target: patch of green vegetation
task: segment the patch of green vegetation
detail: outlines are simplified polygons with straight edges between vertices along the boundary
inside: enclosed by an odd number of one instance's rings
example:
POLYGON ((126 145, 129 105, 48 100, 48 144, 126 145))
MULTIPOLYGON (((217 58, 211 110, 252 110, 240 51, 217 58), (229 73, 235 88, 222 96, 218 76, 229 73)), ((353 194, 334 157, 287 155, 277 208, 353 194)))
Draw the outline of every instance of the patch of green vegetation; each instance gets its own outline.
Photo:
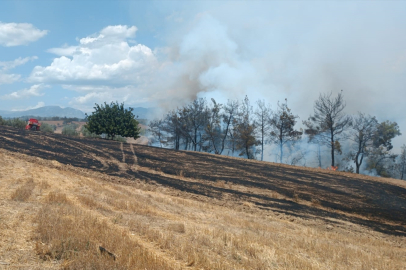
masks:
POLYGON ((40 130, 43 132, 50 133, 54 133, 55 129, 56 131, 56 127, 55 125, 51 125, 47 123, 42 123, 41 126, 40 130))
POLYGON ((62 132, 63 135, 74 136, 79 136, 80 132, 76 130, 78 127, 78 125, 76 124, 69 124, 71 125, 67 125, 63 127, 62 132))

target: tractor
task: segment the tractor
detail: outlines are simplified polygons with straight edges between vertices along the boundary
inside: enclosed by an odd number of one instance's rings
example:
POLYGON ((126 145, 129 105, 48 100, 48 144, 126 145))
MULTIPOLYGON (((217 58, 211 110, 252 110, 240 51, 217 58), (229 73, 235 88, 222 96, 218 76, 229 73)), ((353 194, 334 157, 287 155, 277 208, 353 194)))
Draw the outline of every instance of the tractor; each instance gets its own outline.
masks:
POLYGON ((40 127, 41 125, 38 121, 37 119, 30 118, 25 128, 27 130, 29 130, 40 131, 40 127))

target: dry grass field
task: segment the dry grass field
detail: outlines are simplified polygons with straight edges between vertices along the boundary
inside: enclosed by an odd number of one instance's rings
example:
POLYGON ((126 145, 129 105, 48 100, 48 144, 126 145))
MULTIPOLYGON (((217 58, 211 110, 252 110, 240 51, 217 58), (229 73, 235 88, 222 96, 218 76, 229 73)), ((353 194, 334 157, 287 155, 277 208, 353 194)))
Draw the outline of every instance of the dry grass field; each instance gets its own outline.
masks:
POLYGON ((198 153, 168 150, 101 140, 84 139, 20 131, 0 126, 0 269, 406 269, 406 185, 404 181, 368 177, 230 158, 198 153))

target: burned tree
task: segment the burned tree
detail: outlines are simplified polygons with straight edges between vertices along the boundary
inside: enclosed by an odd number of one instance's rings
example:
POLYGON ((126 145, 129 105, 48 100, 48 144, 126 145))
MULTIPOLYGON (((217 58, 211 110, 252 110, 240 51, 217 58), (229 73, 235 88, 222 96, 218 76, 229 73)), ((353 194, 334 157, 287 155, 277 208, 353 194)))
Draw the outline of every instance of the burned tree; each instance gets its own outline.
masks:
POLYGON ((317 135, 320 139, 321 143, 322 143, 331 149, 331 166, 334 167, 335 163, 335 151, 341 153, 341 146, 339 141, 345 136, 344 132, 352 123, 352 118, 343 112, 346 105, 343 99, 343 95, 341 91, 336 98, 332 98, 332 93, 328 94, 320 94, 319 99, 315 101, 314 108, 314 116, 309 117, 308 121, 304 121, 303 124, 308 128, 304 131, 309 135, 310 140, 317 135))
POLYGON ((223 130, 221 136, 221 147, 219 153, 220 155, 224 151, 227 139, 228 138, 230 138, 230 141, 232 144, 231 148, 234 153, 234 137, 236 136, 233 136, 234 132, 231 129, 236 122, 236 117, 238 112, 239 106, 239 105, 238 101, 235 101, 229 100, 227 104, 223 107, 223 113, 221 114, 223 130))
POLYGON ((149 124, 149 131, 153 137, 157 139, 159 142, 161 148, 163 147, 163 143, 162 145, 164 134, 164 126, 165 122, 164 121, 160 119, 158 119, 151 121, 149 124))
POLYGON ((168 140, 173 142, 173 147, 175 150, 179 150, 182 136, 182 122, 177 110, 173 110, 167 114, 164 120, 164 123, 163 130, 169 135, 168 140))
POLYGON ((240 112, 237 119, 235 119, 234 131, 236 142, 236 148, 240 151, 239 155, 242 156, 246 155, 248 159, 255 159, 255 152, 252 148, 260 143, 255 139, 255 131, 256 127, 254 121, 252 121, 252 107, 247 96, 246 96, 242 104, 240 112))
POLYGON ((206 151, 212 152, 213 150, 215 154, 221 154, 221 140, 222 136, 221 119, 220 111, 223 105, 218 103, 212 98, 213 106, 207 109, 207 120, 205 128, 205 135, 204 140, 208 143, 202 148, 206 151))
POLYGON ((373 147, 368 159, 367 166, 367 170, 371 171, 375 170, 378 175, 385 177, 390 177, 392 176, 390 172, 394 164, 397 155, 392 153, 391 151, 393 147, 392 143, 392 139, 399 135, 401 135, 398 124, 395 122, 385 121, 380 123, 379 123, 373 137, 373 147))
POLYGON ((294 127, 297 121, 298 116, 293 115, 291 111, 287 105, 287 99, 286 102, 281 104, 278 101, 278 108, 276 112, 275 112, 270 120, 271 131, 270 134, 270 140, 279 147, 280 154, 279 159, 280 157, 280 163, 284 162, 283 161, 283 150, 284 146, 288 143, 294 143, 301 138, 302 132, 295 130, 294 127))
POLYGON ((184 107, 181 112, 184 120, 183 127, 184 133, 188 140, 190 140, 193 145, 193 150, 197 152, 197 146, 201 144, 201 139, 202 137, 201 132, 205 125, 207 120, 206 100, 202 98, 198 98, 200 99, 195 99, 192 103, 184 107))
POLYGON ((400 180, 404 180, 405 175, 406 171, 406 146, 404 143, 401 148, 401 153, 399 157, 398 168, 400 180))
POLYGON ((256 119, 258 130, 257 129, 260 138, 259 142, 261 146, 261 161, 263 161, 263 157, 264 149, 265 139, 270 128, 269 121, 270 123, 271 114, 271 110, 269 105, 266 105, 264 101, 259 100, 257 103, 258 107, 256 111, 255 110, 256 119))
POLYGON ((359 112, 353 123, 349 138, 355 143, 348 155, 351 160, 353 160, 356 166, 356 173, 359 174, 360 168, 363 162, 364 158, 368 156, 371 152, 374 142, 375 135, 377 131, 378 123, 375 117, 367 116, 359 112))

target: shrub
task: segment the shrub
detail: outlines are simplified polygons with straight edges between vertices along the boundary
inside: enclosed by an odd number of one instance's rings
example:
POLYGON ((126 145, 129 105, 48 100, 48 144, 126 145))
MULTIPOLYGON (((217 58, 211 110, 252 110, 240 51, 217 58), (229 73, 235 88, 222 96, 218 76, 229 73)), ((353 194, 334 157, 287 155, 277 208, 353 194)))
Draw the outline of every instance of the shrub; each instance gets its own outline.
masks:
POLYGON ((81 129, 81 131, 80 131, 84 137, 96 138, 100 138, 100 135, 94 134, 96 133, 92 133, 84 126, 82 126, 81 129))
POLYGON ((1 119, 1 123, 0 124, 10 126, 21 129, 25 129, 25 127, 27 124, 27 122, 18 118, 12 118, 14 119, 9 119, 5 120, 1 119))
POLYGON ((62 132, 62 134, 70 136, 79 136, 79 132, 76 130, 77 126, 78 125, 72 124, 70 125, 66 125, 68 126, 63 127, 62 132))
POLYGON ((56 128, 56 126, 55 125, 51 125, 47 123, 42 123, 41 126, 41 131, 49 133, 54 133, 54 132, 56 128))

